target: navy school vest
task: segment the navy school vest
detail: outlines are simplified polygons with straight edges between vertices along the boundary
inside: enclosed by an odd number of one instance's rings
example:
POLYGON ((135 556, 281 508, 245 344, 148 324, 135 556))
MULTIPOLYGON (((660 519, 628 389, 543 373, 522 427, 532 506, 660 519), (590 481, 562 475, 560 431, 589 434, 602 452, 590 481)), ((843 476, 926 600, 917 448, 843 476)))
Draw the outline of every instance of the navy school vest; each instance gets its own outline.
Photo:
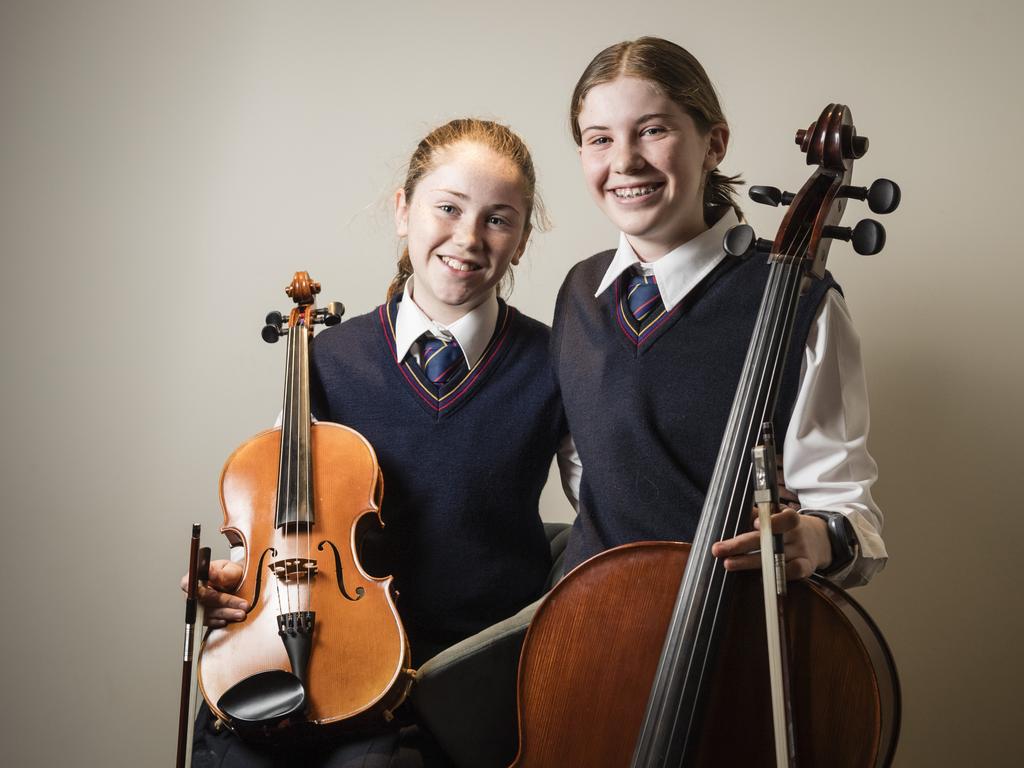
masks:
POLYGON ((415 665, 444 648, 512 614, 541 594, 550 566, 550 554, 537 504, 558 444, 566 432, 565 420, 549 357, 549 329, 501 302, 496 330, 481 360, 468 375, 437 388, 410 357, 399 365, 394 356, 394 324, 400 295, 388 305, 324 331, 314 339, 311 357, 311 393, 315 417, 353 427, 373 444, 384 476, 383 529, 365 550, 366 568, 376 574, 393 574, 399 595, 396 602, 410 638, 415 665))
MULTIPOLYGON (((638 343, 625 329, 615 301, 623 286, 623 279, 597 297, 593 295, 615 252, 609 250, 577 264, 569 273, 558 295, 553 326, 552 352, 567 418, 584 468, 579 511, 566 552, 566 569, 605 549, 639 540, 692 541, 716 460, 769 271, 763 259, 725 259, 638 343)), ((799 382, 800 367, 807 335, 828 288, 838 287, 828 273, 825 280, 815 281, 799 304, 778 397, 774 423, 778 444, 783 445, 799 382)))

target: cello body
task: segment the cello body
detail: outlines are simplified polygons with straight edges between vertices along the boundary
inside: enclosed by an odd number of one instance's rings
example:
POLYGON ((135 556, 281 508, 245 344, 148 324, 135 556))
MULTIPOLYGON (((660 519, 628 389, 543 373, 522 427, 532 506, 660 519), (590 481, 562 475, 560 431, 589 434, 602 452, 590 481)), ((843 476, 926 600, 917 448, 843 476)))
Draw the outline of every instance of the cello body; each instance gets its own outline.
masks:
MULTIPOLYGON (((593 768, 629 768, 690 547, 677 542, 643 542, 610 549, 581 564, 556 585, 537 610, 526 636, 519 672, 519 753, 513 765, 518 768, 554 768, 573 764, 593 768)), ((839 768, 890 765, 899 730, 900 696, 895 666, 885 641, 867 614, 843 591, 822 580, 790 583, 786 603, 786 621, 793 675, 791 681, 799 767, 839 768)), ((768 663, 764 651, 764 628, 760 579, 757 574, 737 574, 730 611, 742 621, 727 620, 712 677, 701 737, 686 766, 773 766, 771 713, 768 707, 768 663)))
POLYGON ((519 691, 520 753, 514 765, 523 768, 583 765, 598 768, 677 768, 681 766, 886 766, 891 762, 899 730, 900 692, 892 657, 872 620, 842 590, 816 579, 792 584, 783 606, 792 730, 779 729, 790 757, 776 756, 763 593, 759 574, 729 573, 711 552, 714 543, 752 530, 753 478, 751 451, 770 429, 797 307, 806 281, 823 277, 832 239, 852 240, 858 253, 875 254, 885 245, 884 227, 868 219, 849 229, 839 226, 848 199, 867 200, 873 212, 887 214, 899 206, 899 185, 881 178, 868 189, 852 186, 853 161, 867 153, 868 139, 857 135, 848 107, 830 103, 807 129, 797 130, 796 143, 815 170, 796 195, 758 187, 760 200, 789 207, 774 241, 756 239, 749 225, 734 226, 725 236, 724 249, 731 258, 768 257, 769 273, 715 465, 691 544, 653 543, 626 544, 596 556, 578 566, 541 604, 528 632, 520 662, 519 691))

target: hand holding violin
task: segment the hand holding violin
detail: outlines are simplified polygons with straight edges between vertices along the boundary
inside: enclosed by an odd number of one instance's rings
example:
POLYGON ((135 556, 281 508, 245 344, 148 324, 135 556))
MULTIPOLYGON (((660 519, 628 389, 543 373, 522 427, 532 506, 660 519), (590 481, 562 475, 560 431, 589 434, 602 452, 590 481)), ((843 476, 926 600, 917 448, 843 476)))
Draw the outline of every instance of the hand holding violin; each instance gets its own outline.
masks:
MULTIPOLYGON (((238 622, 245 619, 247 603, 243 599, 232 594, 241 581, 243 571, 240 565, 229 560, 217 560, 210 563, 208 583, 198 587, 198 598, 204 609, 204 624, 209 627, 217 628, 225 626, 228 622, 238 622)), ((188 574, 184 574, 180 583, 181 589, 187 593, 188 589, 188 574)))

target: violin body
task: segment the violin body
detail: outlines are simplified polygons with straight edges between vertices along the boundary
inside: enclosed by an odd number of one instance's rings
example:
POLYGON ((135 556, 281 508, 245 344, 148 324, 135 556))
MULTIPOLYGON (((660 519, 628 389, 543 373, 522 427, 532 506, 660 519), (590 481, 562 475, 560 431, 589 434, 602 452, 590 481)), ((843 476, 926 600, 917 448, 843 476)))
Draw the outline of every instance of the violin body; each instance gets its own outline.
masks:
MULTIPOLYGON (((645 542, 621 546, 597 555, 574 569, 546 597, 531 622, 522 651, 519 675, 519 753, 513 765, 518 768, 554 768, 571 764, 599 768, 628 768, 632 763, 634 748, 691 546, 673 542, 645 542)), ((793 675, 790 682, 799 767, 858 768, 890 765, 899 732, 900 696, 895 666, 885 641, 867 614, 843 591, 817 578, 790 584, 784 609, 793 675)), ((734 590, 712 674, 700 737, 685 766, 775 766, 772 731, 760 575, 733 574, 734 590)))
MULTIPOLYGON (((412 679, 402 684, 408 656, 407 641, 391 593, 391 578, 374 578, 363 571, 355 554, 360 522, 372 524, 376 520, 384 483, 371 446, 358 433, 339 425, 319 422, 311 427, 318 523, 308 558, 316 560, 317 571, 311 583, 310 603, 315 607, 318 627, 310 657, 308 702, 305 721, 252 729, 236 723, 235 727, 251 738, 277 736, 285 726, 295 738, 312 726, 365 724, 402 701, 412 679), (332 542, 340 557, 338 570, 332 546, 318 547, 321 541, 332 542), (344 597, 339 584, 354 598, 361 589, 364 595, 355 601, 344 597)), ((273 524, 277 474, 260 470, 279 467, 280 428, 263 432, 235 450, 222 471, 221 494, 226 524, 220 529, 230 541, 243 543, 247 554, 243 579, 236 593, 252 605, 246 620, 209 631, 203 645, 198 675, 202 692, 215 715, 232 725, 231 719, 216 705, 222 694, 240 680, 268 670, 291 670, 289 659, 278 633, 278 584, 269 574, 267 551, 290 552, 294 535, 277 530, 273 524)))
MULTIPOLYGON (((339 729, 374 729, 391 719, 391 710, 405 698, 413 682, 408 641, 393 600, 390 577, 374 578, 364 571, 358 559, 360 539, 369 526, 383 526, 379 513, 384 484, 374 451, 365 438, 345 426, 312 421, 309 391, 309 340, 316 322, 337 323, 344 308, 333 302, 327 310, 316 310, 312 299, 321 287, 299 271, 286 291, 297 303, 288 320, 288 346, 282 426, 259 434, 238 448, 227 461, 221 475, 222 533, 244 552, 243 575, 235 593, 247 602, 246 619, 208 632, 200 651, 198 674, 200 689, 213 714, 245 739, 279 743, 327 736, 339 729)), ((268 315, 263 338, 273 343, 282 334, 283 315, 275 312, 268 315)))

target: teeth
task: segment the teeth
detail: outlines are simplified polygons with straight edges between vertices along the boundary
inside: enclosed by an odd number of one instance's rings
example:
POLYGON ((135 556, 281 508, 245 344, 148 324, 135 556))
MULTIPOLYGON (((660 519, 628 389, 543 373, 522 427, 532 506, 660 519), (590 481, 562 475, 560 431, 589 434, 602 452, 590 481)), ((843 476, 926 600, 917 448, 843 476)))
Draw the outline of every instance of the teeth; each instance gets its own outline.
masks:
POLYGON ((621 199, 629 199, 653 193, 655 187, 652 183, 652 185, 624 188, 620 188, 613 190, 615 196, 621 199))
POLYGON ((460 271, 473 271, 479 269, 479 266, 471 263, 458 260, 448 256, 441 256, 441 260, 448 266, 453 269, 460 271))

